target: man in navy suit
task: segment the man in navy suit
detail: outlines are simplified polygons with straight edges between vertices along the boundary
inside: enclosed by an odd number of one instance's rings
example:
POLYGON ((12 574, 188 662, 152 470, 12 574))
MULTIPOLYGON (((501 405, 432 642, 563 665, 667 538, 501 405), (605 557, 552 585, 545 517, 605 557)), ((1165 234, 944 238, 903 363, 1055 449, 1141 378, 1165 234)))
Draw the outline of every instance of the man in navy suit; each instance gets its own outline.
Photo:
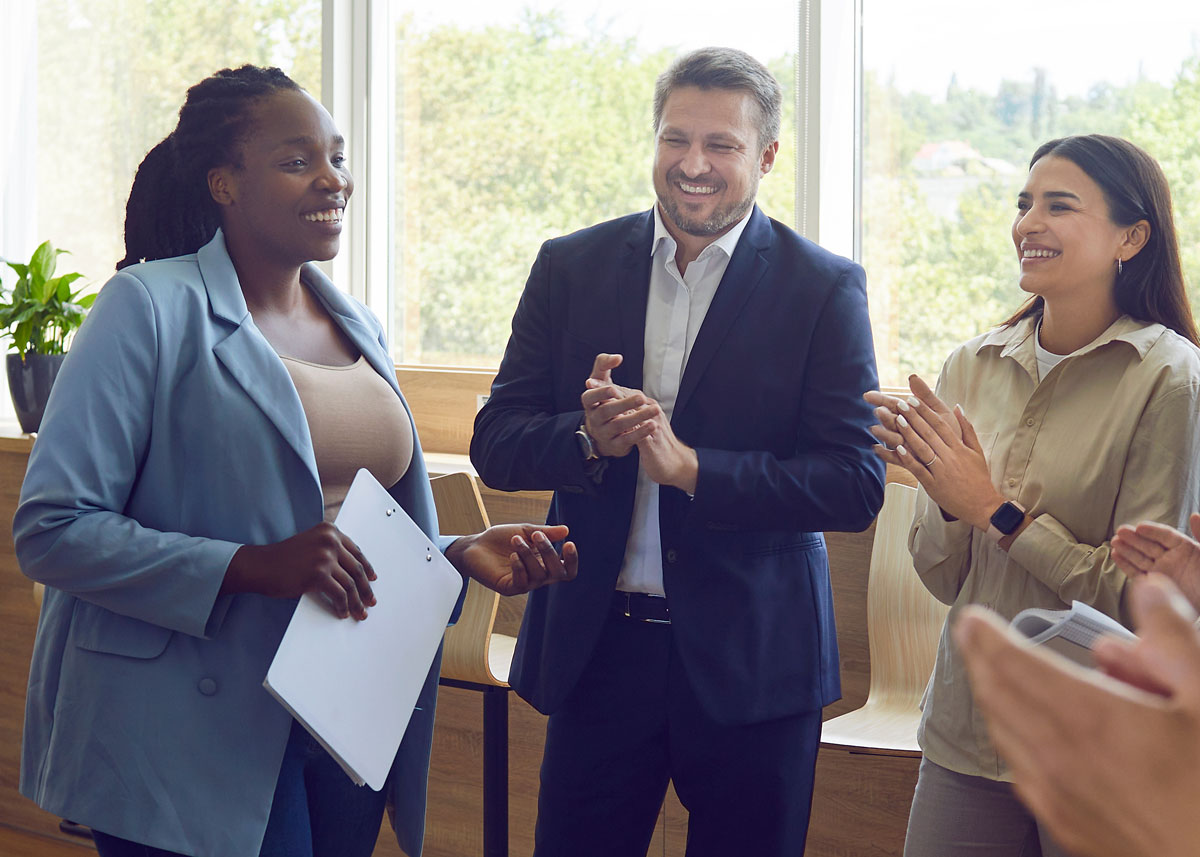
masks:
POLYGON ((779 147, 780 86, 760 63, 738 50, 704 49, 679 58, 658 80, 655 97, 655 208, 545 242, 532 269, 490 399, 477 417, 470 455, 486 484, 505 490, 555 489, 549 521, 569 524, 581 558, 576 581, 530 594, 512 668, 512 687, 549 718, 540 786, 537 857, 621 857, 645 854, 669 779, 689 812, 688 855, 799 855, 805 844, 822 707, 840 697, 834 614, 823 531, 865 529, 882 505, 883 467, 871 452, 873 415, 861 395, 877 386, 863 271, 767 217, 754 205, 759 179, 771 170, 779 147))

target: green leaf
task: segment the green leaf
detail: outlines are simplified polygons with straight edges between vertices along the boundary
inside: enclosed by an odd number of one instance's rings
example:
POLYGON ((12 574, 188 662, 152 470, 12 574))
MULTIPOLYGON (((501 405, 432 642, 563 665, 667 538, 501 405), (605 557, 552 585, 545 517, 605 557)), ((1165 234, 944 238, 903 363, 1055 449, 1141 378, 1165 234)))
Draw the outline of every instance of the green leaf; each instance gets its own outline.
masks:
POLYGON ((90 308, 94 302, 97 296, 97 293, 92 293, 77 297, 73 297, 74 302, 86 309, 90 308))
POLYGON ((40 245, 34 253, 30 263, 30 276, 35 286, 41 286, 53 275, 56 265, 57 254, 51 242, 47 240, 40 245))
POLYGON ((31 327, 30 323, 27 321, 17 325, 12 334, 13 343, 16 347, 19 354, 23 357, 29 342, 31 327))

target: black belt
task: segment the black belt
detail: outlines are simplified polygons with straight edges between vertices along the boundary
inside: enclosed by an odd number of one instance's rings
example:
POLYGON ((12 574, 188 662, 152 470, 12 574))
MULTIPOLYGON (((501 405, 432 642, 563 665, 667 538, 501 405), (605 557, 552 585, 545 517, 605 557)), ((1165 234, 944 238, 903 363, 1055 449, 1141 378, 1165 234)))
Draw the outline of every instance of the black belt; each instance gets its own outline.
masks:
POLYGON ((612 604, 614 612, 624 617, 637 621, 659 624, 670 624, 668 601, 665 596, 645 593, 618 591, 614 592, 612 604))

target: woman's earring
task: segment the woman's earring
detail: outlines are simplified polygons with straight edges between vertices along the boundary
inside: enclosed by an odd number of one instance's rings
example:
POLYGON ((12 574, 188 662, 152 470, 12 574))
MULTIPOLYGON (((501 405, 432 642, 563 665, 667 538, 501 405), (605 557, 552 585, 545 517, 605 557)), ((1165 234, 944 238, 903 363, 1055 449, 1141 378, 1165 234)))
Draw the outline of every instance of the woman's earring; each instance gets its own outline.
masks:
POLYGON ((1123 266, 1122 259, 1118 257, 1116 261, 1117 261, 1117 275, 1120 276, 1123 270, 1123 266))

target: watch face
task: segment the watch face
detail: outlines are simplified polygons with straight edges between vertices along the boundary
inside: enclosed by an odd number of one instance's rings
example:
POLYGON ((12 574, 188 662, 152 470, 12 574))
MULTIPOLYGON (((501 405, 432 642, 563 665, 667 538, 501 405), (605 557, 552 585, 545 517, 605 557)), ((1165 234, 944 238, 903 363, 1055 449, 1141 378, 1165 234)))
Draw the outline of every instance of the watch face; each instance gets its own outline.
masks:
POLYGON ((1002 534, 1009 535, 1015 531, 1024 518, 1024 512, 1017 506, 1010 502, 1004 502, 991 517, 991 522, 1002 534))
POLYGON ((575 432, 576 437, 582 454, 585 460, 591 460, 599 457, 591 438, 585 430, 581 428, 575 432))

